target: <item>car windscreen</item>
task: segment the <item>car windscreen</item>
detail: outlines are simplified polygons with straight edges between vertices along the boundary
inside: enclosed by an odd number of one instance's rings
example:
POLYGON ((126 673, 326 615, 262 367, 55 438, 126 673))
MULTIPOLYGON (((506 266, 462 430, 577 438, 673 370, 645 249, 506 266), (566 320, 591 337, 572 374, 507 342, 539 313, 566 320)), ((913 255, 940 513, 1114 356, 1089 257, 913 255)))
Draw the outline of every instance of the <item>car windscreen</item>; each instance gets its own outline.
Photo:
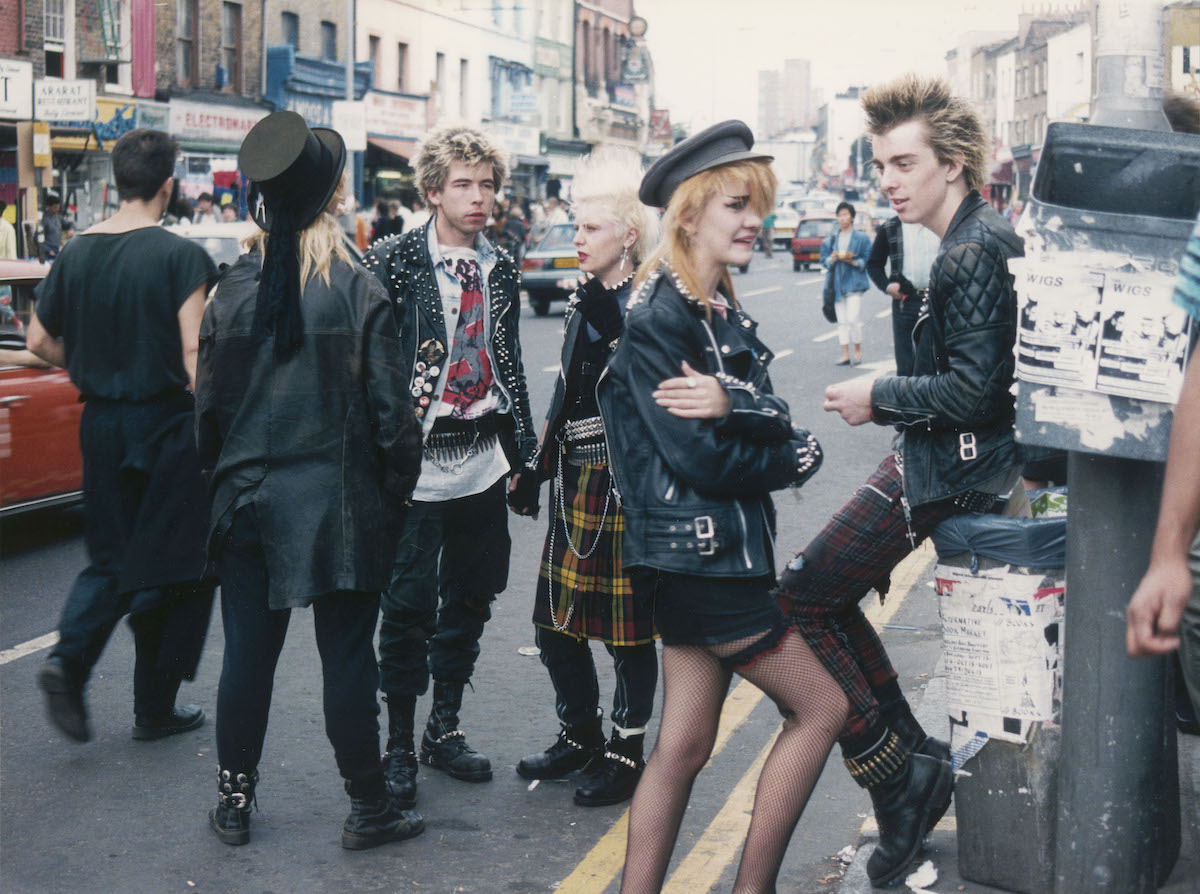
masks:
POLYGON ((812 220, 802 221, 798 226, 795 234, 797 238, 823 238, 829 235, 832 231, 837 222, 832 219, 821 219, 819 220, 812 220))
POLYGON ((534 252, 555 252, 574 255, 576 251, 573 242, 575 235, 575 226, 568 224, 560 224, 551 228, 536 246, 534 252))

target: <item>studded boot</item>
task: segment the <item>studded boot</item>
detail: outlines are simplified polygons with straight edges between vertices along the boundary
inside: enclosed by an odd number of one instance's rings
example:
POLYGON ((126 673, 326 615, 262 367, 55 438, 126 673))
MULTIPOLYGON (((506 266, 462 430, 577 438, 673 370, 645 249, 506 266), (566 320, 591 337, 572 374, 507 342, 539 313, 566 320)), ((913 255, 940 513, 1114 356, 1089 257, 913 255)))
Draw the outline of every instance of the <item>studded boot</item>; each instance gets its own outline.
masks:
POLYGON ((517 765, 517 773, 525 779, 556 779, 583 768, 593 759, 603 753, 605 745, 600 717, 596 716, 581 724, 563 725, 554 743, 543 752, 523 758, 517 765))
POLYGON ((422 739, 420 758, 421 762, 435 769, 441 770, 454 778, 467 781, 486 781, 492 779, 492 768, 487 757, 471 748, 465 740, 465 733, 458 728, 458 713, 461 707, 463 684, 439 682, 433 684, 434 703, 422 739))
POLYGON ((351 800, 351 810, 344 824, 341 843, 344 848, 358 850, 372 848, 389 842, 403 840, 421 834, 425 827, 422 817, 414 811, 402 808, 386 783, 384 775, 380 772, 365 779, 345 781, 345 788, 351 800))
POLYGON ((409 695, 386 695, 385 699, 388 707, 389 733, 386 752, 383 757, 384 770, 388 785, 400 806, 406 810, 415 806, 417 793, 417 774, 418 764, 414 747, 414 721, 416 697, 409 695))
POLYGON ((645 766, 643 758, 645 733, 623 737, 615 729, 602 755, 594 764, 594 770, 583 785, 575 792, 574 801, 579 806, 606 806, 622 803, 632 798, 645 766))
MULTIPOLYGON (((951 763, 951 751, 949 743, 926 734, 910 710, 906 709, 893 716, 886 718, 888 726, 912 752, 930 757, 947 763, 951 763)), ((935 805, 927 821, 926 834, 930 833, 948 810, 952 797, 952 790, 946 792, 943 801, 935 805)))
POLYGON ((879 842, 868 861, 867 872, 872 885, 879 887, 888 885, 908 869, 917 856, 926 833, 929 817, 952 789, 953 777, 948 763, 910 750, 895 733, 889 731, 877 746, 845 762, 852 776, 859 785, 868 788, 879 830, 879 842))
POLYGON ((259 777, 256 770, 245 773, 237 773, 217 767, 218 787, 218 804, 209 812, 210 826, 222 842, 235 847, 249 843, 249 814, 253 803, 256 807, 255 790, 259 777))

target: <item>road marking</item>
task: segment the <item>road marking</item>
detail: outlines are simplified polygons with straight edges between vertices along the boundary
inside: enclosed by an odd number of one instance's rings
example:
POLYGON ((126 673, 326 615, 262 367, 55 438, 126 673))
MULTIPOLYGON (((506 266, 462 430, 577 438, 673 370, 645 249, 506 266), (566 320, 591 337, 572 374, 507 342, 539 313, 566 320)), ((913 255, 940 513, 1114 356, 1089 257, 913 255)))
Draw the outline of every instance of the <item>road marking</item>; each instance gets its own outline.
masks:
MULTIPOLYGON (((739 782, 698 843, 679 866, 663 891, 684 892, 708 890, 741 849, 752 808, 753 794, 762 765, 778 733, 778 729, 739 782), (685 867, 714 880, 701 884, 695 881, 696 876, 682 874, 685 867)), ((589 894, 602 894, 618 875, 623 866, 629 814, 627 808, 569 876, 559 884, 558 890, 589 894)), ((891 595, 882 605, 877 600, 863 612, 877 630, 893 617, 936 554, 927 541, 893 569, 891 595)), ((710 762, 724 749, 735 730, 741 726, 763 697, 762 691, 743 679, 730 693, 725 701, 710 762)))
POLYGON ((762 768, 779 735, 780 726, 738 782, 720 810, 698 841, 670 877, 663 889, 664 894, 691 894, 712 889, 743 844, 752 815, 755 792, 762 768))
POLYGON ((774 359, 778 360, 784 358, 793 354, 795 350, 791 349, 785 349, 780 351, 774 355, 774 359))
POLYGON ((541 372, 547 373, 552 372, 556 372, 560 369, 560 364, 555 364, 543 368, 541 372))
MULTIPOLYGON (((629 812, 627 808, 610 829, 601 838, 570 875, 559 884, 558 890, 574 892, 578 894, 601 894, 617 876, 623 867, 628 826, 629 812)), ((712 753, 709 763, 724 749, 733 733, 740 726, 763 697, 762 691, 743 679, 730 693, 725 700, 712 753)), ((726 858, 727 863, 740 844, 738 840, 726 858)))
POLYGON ((813 338, 813 342, 818 343, 830 340, 836 337, 838 333, 836 329, 824 334, 813 338))
POLYGON ((751 297, 782 290, 782 286, 777 285, 775 286, 767 287, 749 291, 743 292, 741 297, 751 297))
POLYGON ((885 309, 875 314, 875 319, 883 319, 891 315, 891 309, 885 309))
POLYGON ((816 278, 802 279, 797 281, 796 285, 803 286, 818 283, 824 281, 824 277, 814 277, 816 278))
MULTIPOLYGON (((932 831, 953 832, 957 831, 956 816, 944 816, 935 826, 932 831)), ((873 835, 878 833, 878 826, 874 816, 869 816, 864 822, 860 830, 860 834, 865 835, 873 835)))
POLYGON ((58 642, 59 634, 55 631, 6 650, 0 651, 0 665, 6 664, 30 654, 36 653, 52 646, 58 642))

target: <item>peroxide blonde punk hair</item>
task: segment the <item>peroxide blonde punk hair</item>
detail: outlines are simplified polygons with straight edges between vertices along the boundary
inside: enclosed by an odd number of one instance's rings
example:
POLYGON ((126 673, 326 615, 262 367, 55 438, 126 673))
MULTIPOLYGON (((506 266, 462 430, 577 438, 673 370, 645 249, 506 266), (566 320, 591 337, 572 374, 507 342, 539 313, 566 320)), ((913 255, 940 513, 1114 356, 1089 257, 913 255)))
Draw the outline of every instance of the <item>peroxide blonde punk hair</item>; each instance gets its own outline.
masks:
POLYGON ((572 183, 572 199, 577 207, 585 205, 598 211, 622 228, 637 230, 638 236, 632 250, 633 262, 636 267, 658 244, 660 229, 658 214, 638 200, 638 192, 643 173, 638 154, 621 147, 601 147, 582 159, 577 168, 572 183))
MULTIPOLYGON (((638 285, 664 261, 670 264, 685 286, 704 306, 707 315, 711 318, 709 298, 700 282, 693 248, 685 227, 699 217, 708 201, 719 194, 749 196, 749 207, 762 218, 774 207, 777 179, 769 162, 762 160, 746 160, 719 166, 702 171, 683 181, 672 195, 662 220, 663 241, 639 269, 636 279, 638 285)), ((727 268, 721 276, 722 290, 733 304, 737 304, 730 275, 727 268)))
MULTIPOLYGON (((332 260, 335 256, 347 264, 352 262, 340 224, 336 216, 338 208, 346 199, 348 192, 348 175, 344 172, 335 193, 326 207, 305 229, 298 234, 300 263, 300 281, 303 287, 312 275, 318 275, 325 285, 329 285, 332 260)), ((243 240, 243 244, 249 249, 258 248, 261 259, 266 257, 267 232, 260 229, 243 240)))

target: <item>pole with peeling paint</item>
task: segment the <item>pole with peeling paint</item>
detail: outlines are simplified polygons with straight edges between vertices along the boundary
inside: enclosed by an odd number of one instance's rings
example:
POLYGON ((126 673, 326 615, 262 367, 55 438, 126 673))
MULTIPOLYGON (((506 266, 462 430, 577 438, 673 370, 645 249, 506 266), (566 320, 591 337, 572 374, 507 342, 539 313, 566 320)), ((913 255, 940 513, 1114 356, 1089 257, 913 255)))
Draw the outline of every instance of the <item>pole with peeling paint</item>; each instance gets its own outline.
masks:
MULTIPOLYGON (((1125 608, 1148 564, 1162 482, 1162 465, 1157 463, 1071 451, 1068 463, 1067 597, 1064 642, 1062 736, 1056 840, 1055 894, 1130 894, 1155 891, 1171 872, 1180 847, 1178 771, 1173 714, 1165 709, 1172 684, 1167 658, 1131 660, 1125 653, 1125 608)), ((1097 90, 1090 123, 1158 131, 1170 130, 1163 112, 1162 0, 1101 0, 1096 6, 1097 90)))

